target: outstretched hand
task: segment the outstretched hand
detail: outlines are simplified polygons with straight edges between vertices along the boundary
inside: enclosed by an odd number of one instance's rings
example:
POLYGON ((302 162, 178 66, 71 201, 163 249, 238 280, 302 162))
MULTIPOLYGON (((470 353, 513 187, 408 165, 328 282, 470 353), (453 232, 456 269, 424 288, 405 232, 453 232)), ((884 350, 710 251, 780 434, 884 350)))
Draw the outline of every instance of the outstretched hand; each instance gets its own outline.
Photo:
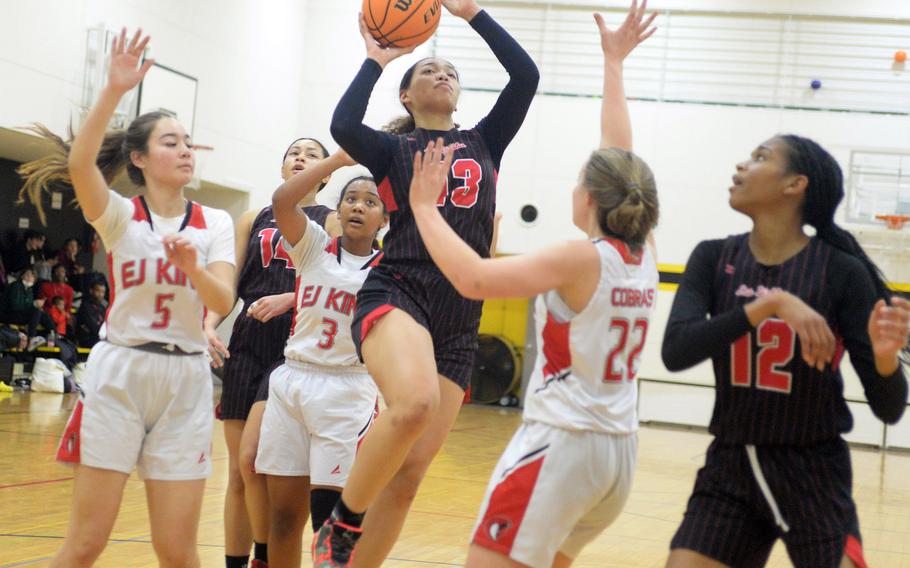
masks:
POLYGON ((879 300, 874 307, 870 315, 868 325, 868 331, 874 355, 878 358, 886 358, 897 357, 906 346, 910 337, 910 302, 902 298, 894 297, 891 301, 890 305, 883 300, 879 300))
POLYGON ((372 35, 369 30, 365 19, 362 13, 359 16, 359 22, 360 32, 365 42, 367 58, 372 59, 378 63, 383 68, 390 62, 397 58, 410 53, 416 49, 417 44, 407 47, 382 47, 372 35))
POLYGON ((442 0, 442 3, 447 10, 454 15, 463 19, 469 22, 475 16, 482 10, 476 1, 477 0, 442 0))
POLYGON ((656 11, 645 19, 647 0, 642 0, 640 8, 637 0, 633 0, 625 21, 615 30, 609 30, 601 14, 595 13, 594 18, 598 26, 601 38, 601 44, 605 60, 614 63, 621 63, 635 47, 655 33, 656 27, 651 26, 657 15, 656 11))
POLYGON ((452 161, 454 152, 446 147, 442 138, 438 138, 435 142, 430 141, 423 152, 418 151, 415 155, 414 162, 414 168, 409 197, 412 208, 423 206, 435 207, 441 193, 446 190, 445 184, 452 161))
POLYGON ((126 28, 123 28, 119 36, 115 37, 112 44, 110 66, 108 74, 108 85, 119 92, 124 93, 130 90, 140 83, 148 71, 154 63, 154 59, 147 59, 139 65, 144 51, 150 40, 150 36, 142 36, 141 28, 136 30, 131 40, 127 44, 126 28))

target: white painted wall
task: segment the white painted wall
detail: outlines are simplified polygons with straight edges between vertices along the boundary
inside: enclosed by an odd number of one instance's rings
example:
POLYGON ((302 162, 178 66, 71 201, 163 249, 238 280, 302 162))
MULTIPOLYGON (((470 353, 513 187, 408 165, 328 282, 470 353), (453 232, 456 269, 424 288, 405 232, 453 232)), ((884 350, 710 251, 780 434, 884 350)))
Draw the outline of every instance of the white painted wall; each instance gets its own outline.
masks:
POLYGON ((280 179, 280 160, 286 144, 294 135, 299 113, 305 110, 300 97, 306 3, 299 0, 230 0, 224 1, 204 0, 188 2, 177 0, 48 0, 40 3, 0 0, 0 127, 15 127, 39 120, 60 133, 75 115, 81 99, 87 29, 101 23, 112 29, 141 27, 152 35, 151 56, 163 64, 199 79, 195 137, 198 143, 214 146, 216 151, 200 156, 200 175, 209 182, 249 192, 252 205, 263 205, 280 179))

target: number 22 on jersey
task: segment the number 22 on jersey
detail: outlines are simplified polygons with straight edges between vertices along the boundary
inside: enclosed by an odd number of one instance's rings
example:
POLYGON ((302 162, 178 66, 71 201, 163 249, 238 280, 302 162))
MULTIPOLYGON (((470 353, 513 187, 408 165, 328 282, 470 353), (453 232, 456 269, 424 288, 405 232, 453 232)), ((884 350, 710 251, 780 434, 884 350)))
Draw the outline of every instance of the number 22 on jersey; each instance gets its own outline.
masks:
POLYGON ((753 333, 748 333, 740 338, 731 345, 731 356, 730 369, 732 386, 749 388, 752 384, 753 339, 756 343, 757 353, 754 359, 756 367, 756 385, 758 389, 790 394, 792 384, 792 372, 781 370, 792 361, 795 351, 795 334, 792 328, 781 319, 768 319, 760 323, 753 333))

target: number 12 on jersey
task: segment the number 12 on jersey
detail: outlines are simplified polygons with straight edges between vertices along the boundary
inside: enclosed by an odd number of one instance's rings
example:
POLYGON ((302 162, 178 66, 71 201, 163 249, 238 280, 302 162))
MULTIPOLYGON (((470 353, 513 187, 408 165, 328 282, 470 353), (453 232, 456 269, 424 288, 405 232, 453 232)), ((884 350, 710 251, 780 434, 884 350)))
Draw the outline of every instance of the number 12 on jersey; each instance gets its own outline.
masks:
POLYGON ((768 319, 760 323, 754 333, 747 333, 731 345, 730 375, 733 386, 749 388, 752 384, 753 334, 758 350, 755 360, 756 370, 756 385, 758 389, 778 392, 787 394, 791 393, 792 373, 781 369, 791 362, 795 353, 795 334, 792 328, 781 319, 768 319))

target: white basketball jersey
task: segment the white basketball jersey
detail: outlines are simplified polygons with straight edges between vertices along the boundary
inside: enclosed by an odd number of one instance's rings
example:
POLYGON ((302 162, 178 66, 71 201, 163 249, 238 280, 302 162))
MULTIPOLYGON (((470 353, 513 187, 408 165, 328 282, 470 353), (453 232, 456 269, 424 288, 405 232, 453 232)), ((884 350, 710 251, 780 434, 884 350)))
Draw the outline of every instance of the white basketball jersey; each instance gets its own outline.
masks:
MULTIPOLYGON (((203 329, 204 305, 185 273, 168 263, 162 241, 167 229, 154 226, 153 217, 142 197, 127 199, 111 190, 108 205, 102 215, 92 223, 107 249, 110 280, 110 304, 100 337, 114 344, 129 347, 153 342, 173 345, 186 352, 204 352, 208 345, 203 329)), ((185 216, 178 226, 180 235, 191 242, 197 250, 197 263, 202 266, 221 261, 234 264, 234 234, 230 217, 223 211, 188 202, 185 216)))
POLYGON ((284 245, 297 269, 294 322, 285 350, 285 358, 313 364, 329 366, 363 366, 357 356, 351 335, 351 327, 357 294, 372 267, 378 264, 382 254, 376 250, 369 256, 355 256, 343 250, 339 238, 333 239, 317 224, 308 218, 308 227, 304 235, 293 248, 286 240, 284 245))
POLYGON ((524 419, 572 430, 585 430, 615 433, 630 433, 638 430, 636 373, 641 352, 645 343, 659 279, 656 263, 649 247, 645 246, 641 256, 633 256, 624 242, 610 239, 599 239, 594 242, 601 258, 601 275, 599 283, 587 306, 578 314, 573 313, 555 290, 538 296, 535 307, 538 354, 525 398, 524 419))

